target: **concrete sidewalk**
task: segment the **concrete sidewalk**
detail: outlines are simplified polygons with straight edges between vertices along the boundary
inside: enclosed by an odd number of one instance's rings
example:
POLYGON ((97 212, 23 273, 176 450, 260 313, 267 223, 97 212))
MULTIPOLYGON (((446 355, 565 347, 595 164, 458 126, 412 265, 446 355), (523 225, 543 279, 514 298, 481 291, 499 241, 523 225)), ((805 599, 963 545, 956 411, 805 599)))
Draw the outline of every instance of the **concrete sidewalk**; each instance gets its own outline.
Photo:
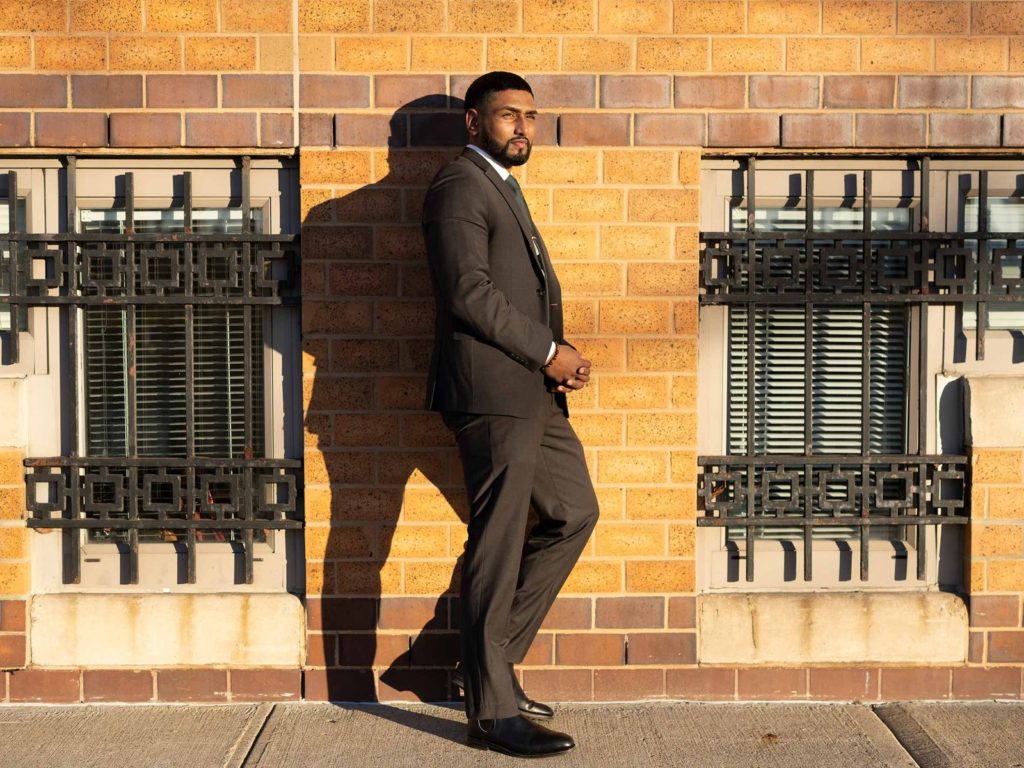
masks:
MULTIPOLYGON (((579 748, 550 762, 551 767, 649 768, 663 766, 705 768, 801 767, 807 768, 1024 768, 1024 704, 1014 703, 826 704, 714 704, 660 702, 637 704, 582 704, 561 706, 552 726, 574 734, 579 748)), ((189 706, 142 705, 32 706, 0 708, 0 764, 6 768, 111 768, 118 766, 161 768, 316 766, 414 768, 523 765, 519 760, 466 747, 463 711, 447 705, 335 705, 311 703, 189 706)))

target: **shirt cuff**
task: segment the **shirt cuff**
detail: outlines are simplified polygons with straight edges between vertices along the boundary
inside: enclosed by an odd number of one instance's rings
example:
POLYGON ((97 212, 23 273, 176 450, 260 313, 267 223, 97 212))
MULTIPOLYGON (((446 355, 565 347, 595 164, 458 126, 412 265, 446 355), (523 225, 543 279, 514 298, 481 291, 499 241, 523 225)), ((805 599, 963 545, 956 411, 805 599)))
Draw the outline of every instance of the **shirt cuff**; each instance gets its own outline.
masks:
POLYGON ((555 354, 557 347, 556 343, 553 340, 550 347, 549 353, 545 361, 546 366, 551 361, 555 354))

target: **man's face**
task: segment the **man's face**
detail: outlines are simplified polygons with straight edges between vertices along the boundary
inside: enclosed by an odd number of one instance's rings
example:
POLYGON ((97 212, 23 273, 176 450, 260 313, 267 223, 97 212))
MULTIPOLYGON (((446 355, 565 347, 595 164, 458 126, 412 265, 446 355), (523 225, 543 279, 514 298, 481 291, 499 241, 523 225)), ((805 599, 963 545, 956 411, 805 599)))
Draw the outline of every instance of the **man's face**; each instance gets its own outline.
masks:
POLYGON ((515 90, 504 90, 491 93, 479 109, 470 109, 466 115, 468 132, 472 142, 483 149, 501 165, 506 168, 525 164, 529 158, 535 132, 537 112, 532 94, 527 91, 515 90))

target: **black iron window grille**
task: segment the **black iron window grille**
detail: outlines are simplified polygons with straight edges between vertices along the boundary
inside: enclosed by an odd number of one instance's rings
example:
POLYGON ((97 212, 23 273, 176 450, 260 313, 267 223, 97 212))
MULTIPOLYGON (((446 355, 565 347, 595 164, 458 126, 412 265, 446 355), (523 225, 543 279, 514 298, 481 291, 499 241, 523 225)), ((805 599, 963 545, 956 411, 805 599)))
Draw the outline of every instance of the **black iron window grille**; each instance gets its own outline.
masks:
POLYGON ((967 456, 927 454, 928 309, 952 305, 977 311, 977 359, 984 359, 986 310, 991 305, 1010 307, 1024 300, 1020 263, 1024 250, 1024 232, 993 232, 988 225, 988 173, 979 171, 976 231, 929 232, 929 160, 910 161, 920 190, 917 228, 872 213, 872 172, 865 169, 857 226, 823 226, 829 212, 815 210, 814 170, 806 170, 801 210, 786 212, 801 219, 797 227, 767 227, 756 197, 756 162, 746 160, 743 209, 736 205, 732 232, 701 232, 701 306, 724 305, 729 309, 730 352, 727 456, 699 456, 698 496, 703 510, 697 525, 725 528, 728 537, 745 541, 745 580, 754 581, 755 541, 786 530, 802 541, 803 579, 812 580, 813 539, 842 531, 859 540, 861 580, 868 579, 869 541, 875 531, 904 531, 915 542, 917 579, 926 578, 925 527, 968 522, 969 476, 967 456), (827 346, 845 333, 859 349, 836 365, 827 346))
MULTIPOLYGON (((299 303, 297 237, 259 232, 261 212, 251 206, 249 157, 239 162, 241 189, 236 206, 214 210, 195 208, 191 172, 183 172, 179 205, 160 210, 137 208, 134 173, 124 173, 119 207, 87 216, 73 204, 68 205, 66 234, 37 234, 22 232, 13 216, 0 236, 3 280, 1 302, 8 305, 12 327, 18 327, 29 307, 59 307, 69 363, 61 373, 70 413, 66 419, 66 456, 26 459, 28 526, 62 531, 64 583, 80 582, 83 541, 116 544, 127 560, 126 583, 139 583, 139 541, 171 542, 185 561, 185 581, 195 584, 197 542, 226 541, 242 556, 244 583, 253 584, 254 541, 266 540, 268 531, 301 528, 299 496, 301 461, 266 457, 262 333, 272 307, 299 303)), ((66 173, 67 201, 75 201, 76 160, 70 157, 66 173)), ((13 203, 18 179, 13 171, 9 176, 7 206, 13 203)), ((9 339, 17 356, 17 332, 9 339)))

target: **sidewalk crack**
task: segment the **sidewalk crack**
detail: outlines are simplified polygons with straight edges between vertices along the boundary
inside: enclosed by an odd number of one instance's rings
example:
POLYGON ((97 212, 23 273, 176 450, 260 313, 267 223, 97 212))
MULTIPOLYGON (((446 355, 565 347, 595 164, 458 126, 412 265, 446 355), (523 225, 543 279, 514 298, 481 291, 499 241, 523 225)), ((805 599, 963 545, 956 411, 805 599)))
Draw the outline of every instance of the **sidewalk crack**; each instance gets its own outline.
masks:
POLYGON ((903 705, 894 703, 871 706, 873 712, 892 734, 916 764, 921 768, 958 768, 950 758, 903 705))
POLYGON ((248 722, 241 732, 227 755, 223 764, 223 768, 244 768, 268 721, 276 706, 275 704, 265 703, 258 706, 253 716, 248 722))

